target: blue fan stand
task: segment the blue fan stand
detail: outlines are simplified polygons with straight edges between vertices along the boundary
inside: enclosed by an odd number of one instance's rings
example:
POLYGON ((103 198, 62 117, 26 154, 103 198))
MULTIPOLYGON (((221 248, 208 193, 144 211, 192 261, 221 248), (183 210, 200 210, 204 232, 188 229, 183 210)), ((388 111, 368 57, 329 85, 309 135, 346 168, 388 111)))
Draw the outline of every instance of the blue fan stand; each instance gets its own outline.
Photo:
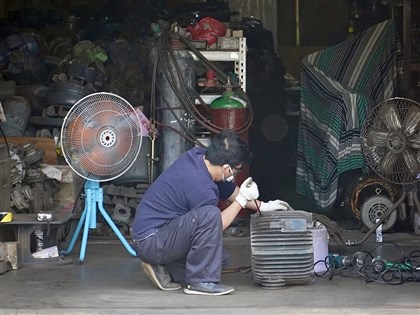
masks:
POLYGON ((84 188, 86 197, 84 210, 81 216, 75 231, 67 249, 60 252, 61 255, 67 255, 71 253, 83 225, 84 226, 79 258, 79 264, 84 261, 86 251, 89 229, 93 229, 96 228, 96 224, 97 206, 102 215, 127 250, 131 255, 136 256, 136 253, 121 233, 106 211, 103 206, 103 190, 100 186, 99 182, 87 180, 84 188))

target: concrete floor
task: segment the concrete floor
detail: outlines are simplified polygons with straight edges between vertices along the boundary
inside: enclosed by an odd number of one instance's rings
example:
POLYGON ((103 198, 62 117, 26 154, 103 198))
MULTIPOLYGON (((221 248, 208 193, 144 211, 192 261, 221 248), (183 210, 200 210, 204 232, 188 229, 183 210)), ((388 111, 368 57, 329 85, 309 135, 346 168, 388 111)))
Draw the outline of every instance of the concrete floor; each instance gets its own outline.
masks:
MULTIPOLYGON (((84 264, 71 264, 60 266, 27 267, 10 271, 0 276, 0 314, 143 314, 335 314, 420 314, 420 282, 413 282, 400 285, 390 285, 375 283, 367 283, 360 277, 353 278, 337 275, 332 279, 317 277, 310 283, 302 285, 292 285, 277 289, 263 289, 255 284, 249 272, 235 272, 223 274, 223 282, 236 288, 234 294, 219 297, 199 296, 191 296, 184 294, 182 290, 169 292, 160 291, 153 286, 140 267, 140 261, 136 258, 131 257, 118 240, 109 238, 90 237, 88 243, 84 264)), ((383 257, 388 260, 399 258, 401 254, 396 245, 401 246, 407 256, 414 249, 420 250, 420 236, 409 233, 384 234, 384 242, 395 242, 381 247, 383 257)), ((231 267, 250 266, 251 253, 249 237, 224 237, 225 245, 232 255, 231 267)), ((329 251, 341 254, 350 254, 360 250, 370 250, 377 246, 372 236, 362 246, 340 249, 330 240, 329 251)), ((364 235, 359 232, 346 231, 345 239, 360 239, 364 235)), ((75 260, 79 257, 79 248, 75 247, 69 257, 75 260)))

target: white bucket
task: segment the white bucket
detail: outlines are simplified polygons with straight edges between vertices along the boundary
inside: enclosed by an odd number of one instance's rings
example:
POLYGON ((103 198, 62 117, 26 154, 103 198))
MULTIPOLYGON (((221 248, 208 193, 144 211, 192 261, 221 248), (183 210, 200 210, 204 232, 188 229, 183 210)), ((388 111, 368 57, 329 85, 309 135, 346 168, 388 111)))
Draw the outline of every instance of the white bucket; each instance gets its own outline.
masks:
POLYGON ((325 227, 312 228, 313 247, 314 251, 314 272, 321 273, 327 270, 327 266, 322 262, 317 263, 319 260, 324 261, 328 255, 328 233, 325 227))

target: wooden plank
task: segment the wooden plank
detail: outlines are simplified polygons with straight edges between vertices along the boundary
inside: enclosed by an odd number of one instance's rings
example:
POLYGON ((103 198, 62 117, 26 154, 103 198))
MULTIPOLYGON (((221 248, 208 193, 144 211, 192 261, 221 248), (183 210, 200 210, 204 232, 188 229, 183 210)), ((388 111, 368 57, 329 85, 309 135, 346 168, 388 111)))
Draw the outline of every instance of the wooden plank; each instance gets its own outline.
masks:
MULTIPOLYGON (((45 155, 43 159, 43 163, 53 165, 57 165, 58 163, 55 144, 54 139, 50 138, 44 138, 22 137, 14 137, 8 136, 6 138, 8 143, 11 144, 16 145, 24 143, 34 143, 37 149, 42 149, 45 151, 45 155)), ((4 144, 5 142, 3 137, 0 137, 0 144, 4 144)))

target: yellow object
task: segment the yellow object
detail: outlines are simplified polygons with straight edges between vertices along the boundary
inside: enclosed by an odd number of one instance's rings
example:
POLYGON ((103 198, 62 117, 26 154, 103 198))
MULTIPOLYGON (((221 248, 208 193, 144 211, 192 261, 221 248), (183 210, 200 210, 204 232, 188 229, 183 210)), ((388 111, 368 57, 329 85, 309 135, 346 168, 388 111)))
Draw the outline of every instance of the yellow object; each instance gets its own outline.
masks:
POLYGON ((13 213, 11 212, 0 212, 0 220, 1 218, 0 222, 4 223, 9 222, 11 222, 13 219, 13 213))

